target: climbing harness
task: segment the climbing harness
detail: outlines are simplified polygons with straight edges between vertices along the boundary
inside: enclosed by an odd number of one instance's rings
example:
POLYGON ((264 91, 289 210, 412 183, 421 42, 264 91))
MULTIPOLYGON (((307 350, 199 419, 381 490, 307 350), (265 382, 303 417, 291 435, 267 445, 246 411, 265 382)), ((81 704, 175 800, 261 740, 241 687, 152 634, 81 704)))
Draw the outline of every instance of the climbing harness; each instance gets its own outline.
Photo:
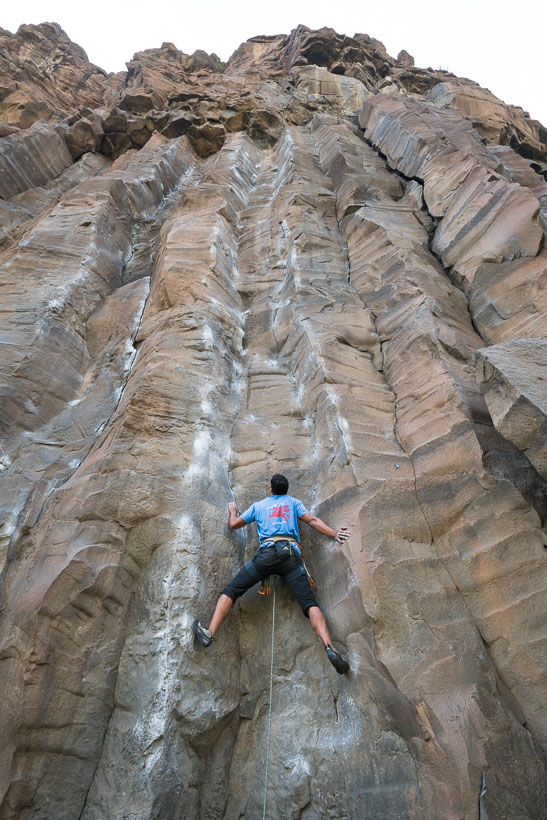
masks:
POLYGON ((276 601, 276 586, 274 577, 273 584, 272 613, 271 653, 270 675, 269 690, 269 698, 268 721, 267 738, 265 768, 265 776, 262 820, 266 819, 268 778, 269 772, 270 745, 271 737, 272 698, 273 690, 274 647, 275 627, 276 601))
MULTIPOLYGON (((286 536, 274 536, 267 539, 264 544, 271 546, 275 545, 278 557, 280 557, 285 554, 285 550, 282 546, 285 542, 288 546, 287 557, 292 556, 293 552, 293 545, 296 545, 300 551, 301 565, 285 576, 285 581, 289 581, 305 573, 312 588, 316 590, 317 586, 305 563, 301 553, 301 546, 296 540, 287 538, 286 536)), ((261 589, 257 592, 264 597, 270 595, 272 586, 270 577, 261 580, 254 567, 252 559, 245 564, 245 568, 254 580, 261 582, 261 589)))
POLYGON ((276 550, 276 554, 278 558, 290 557, 293 553, 293 547, 297 547, 301 551, 300 544, 295 540, 286 536, 271 536, 266 539, 260 547, 263 548, 271 546, 275 546, 276 550))
MULTIPOLYGON (((309 572, 303 558, 302 560, 302 564, 292 572, 285 576, 285 581, 295 578, 302 574, 306 574, 311 587, 315 591, 317 587, 317 584, 309 572)), ((271 580, 271 576, 262 580, 261 585, 262 588, 258 590, 258 594, 262 596, 267 596, 271 594, 272 585, 271 580)))

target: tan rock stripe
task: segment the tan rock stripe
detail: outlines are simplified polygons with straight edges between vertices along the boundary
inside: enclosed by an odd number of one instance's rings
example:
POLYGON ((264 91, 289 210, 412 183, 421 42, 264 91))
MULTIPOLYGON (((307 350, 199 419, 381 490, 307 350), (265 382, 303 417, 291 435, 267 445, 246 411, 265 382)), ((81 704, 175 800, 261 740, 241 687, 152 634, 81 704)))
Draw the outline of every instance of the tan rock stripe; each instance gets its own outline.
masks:
MULTIPOLYGON (((328 688, 328 674, 322 675, 322 659, 315 644, 309 647, 309 636, 296 621, 293 629, 294 607, 283 611, 282 636, 276 651, 280 669, 276 675, 274 732, 270 768, 273 773, 271 796, 280 815, 284 816, 303 800, 311 799, 319 811, 334 811, 331 796, 334 782, 343 775, 332 756, 334 748, 339 752, 349 729, 346 719, 333 726, 332 703, 328 688), (300 729, 297 739, 290 730, 295 710, 299 717, 300 729), (321 727, 318 733, 314 728, 318 721, 321 727)), ((309 143, 298 138, 298 129, 292 129, 275 154, 279 171, 274 187, 271 260, 288 268, 281 285, 266 291, 256 282, 256 293, 266 293, 271 304, 264 319, 257 317, 258 328, 266 328, 272 308, 274 312, 275 350, 282 349, 282 356, 269 366, 282 371, 285 361, 296 378, 314 438, 313 459, 319 474, 333 455, 333 442, 321 446, 317 432, 320 411, 305 395, 309 387, 301 381, 307 359, 312 372, 317 366, 317 352, 299 345, 302 320, 293 312, 293 303, 300 295, 290 284, 297 275, 309 300, 313 293, 309 283, 309 269, 315 264, 318 277, 327 251, 321 247, 320 236, 328 236, 328 224, 310 214, 316 203, 315 181, 309 178, 318 171, 308 157, 309 143), (296 245, 300 236, 303 264, 299 265, 300 249, 296 245), (291 357, 292 345, 297 345, 299 353, 291 357), (315 254, 320 261, 314 264, 315 254), (297 361, 302 351, 302 362, 297 361)), ((252 791, 247 788, 260 765, 255 762, 253 752, 260 742, 256 724, 245 724, 238 738, 237 755, 232 766, 227 817, 238 816, 243 801, 250 816, 256 808, 252 791)), ((353 690, 351 698, 340 697, 357 738, 366 713, 369 728, 389 721, 381 696, 373 703, 366 690, 360 693, 353 690)), ((399 800, 402 793, 415 787, 413 776, 408 770, 408 754, 402 741, 398 750, 401 754, 396 787, 376 784, 374 800, 399 800)), ((323 603, 340 590, 338 571, 329 577, 318 565, 323 603)), ((260 642, 260 620, 255 631, 248 629, 243 632, 250 662, 255 667, 254 653, 260 642)), ((274 410, 281 417, 284 393, 279 391, 279 401, 274 404, 267 399, 260 404, 261 412, 274 410)), ((383 753, 369 748, 369 730, 361 730, 360 747, 364 756, 383 753)), ((335 809, 340 812, 358 810, 351 797, 344 796, 335 809)), ((314 548, 309 558, 317 563, 321 550, 314 538, 314 548)), ((342 636, 349 624, 341 625, 342 613, 333 623, 342 636)), ((332 301, 331 288, 324 284, 322 292, 328 301, 332 301)), ((267 384, 267 375, 259 363, 258 372, 263 384, 267 384)), ((267 277, 273 282, 280 277, 272 267, 267 277)), ((321 209, 328 192, 320 185, 321 209)), ((403 714, 412 715, 407 702, 401 703, 403 714)), ((351 763, 345 755, 340 765, 351 768, 351 763)), ((263 331, 259 337, 261 345, 270 337, 263 331)), ((248 695, 252 705, 256 684, 248 695)), ((254 709, 259 710, 262 701, 259 697, 254 709)), ((326 248, 336 247, 328 238, 326 248)), ((306 339, 311 339, 311 331, 305 330, 306 339)), ((337 472, 336 464, 332 471, 333 480, 337 472)), ((309 479, 302 475, 304 488, 309 479)), ((285 419, 278 421, 287 429, 285 419)), ((343 604, 347 592, 341 592, 343 604)), ((359 783, 364 777, 356 774, 359 783)), ((261 673, 257 664, 256 675, 261 673)), ((349 470, 347 480, 352 481, 349 470)))
MULTIPOLYGON (((175 185, 191 159, 191 149, 182 142, 154 138, 138 158, 127 157, 113 168, 112 177, 91 181, 74 194, 63 201, 51 219, 57 224, 57 247, 52 246, 49 218, 37 223, 35 234, 30 234, 15 255, 6 261, 0 286, 5 308, 0 332, 5 351, 4 374, 6 380, 2 406, 4 418, 14 421, 10 437, 4 437, 3 448, 0 541, 3 566, 6 549, 15 550, 21 527, 31 527, 53 487, 63 482, 82 459, 117 403, 118 391, 126 376, 128 338, 135 334, 142 309, 141 296, 126 306, 137 310, 133 318, 127 314, 127 338, 122 338, 125 321, 119 322, 101 361, 93 335, 93 309, 100 313, 103 299, 119 282, 121 260, 112 260, 112 245, 128 241, 125 212, 116 209, 126 206, 136 218, 149 215, 161 202, 164 192, 175 185), (18 272, 28 263, 29 254, 41 263, 41 270, 26 271, 23 279, 18 272), (136 204, 130 206, 115 178, 121 175, 136 204), (96 398, 107 382, 112 390, 95 406, 96 398), (9 368, 15 365, 21 378, 13 381, 9 368), (22 423, 33 430, 32 438, 20 429, 22 423), (126 227, 126 235, 121 239, 119 222, 126 227), (25 403, 28 414, 20 413, 21 402, 25 403), (89 204, 87 211, 81 207, 84 202, 89 204)), ((122 293, 137 292, 140 286, 122 293)), ((130 344, 129 356, 136 353, 130 344)))
MULTIPOLYGON (((205 316, 196 322, 195 312, 182 308, 176 317, 167 316, 152 346, 143 340, 142 351, 116 415, 95 450, 67 484, 57 494, 32 535, 40 558, 22 599, 11 584, 9 615, 29 630, 28 619, 38 606, 42 614, 36 617, 32 631, 41 650, 63 657, 68 640, 72 655, 82 652, 88 659, 59 664, 68 689, 59 688, 58 700, 51 693, 57 691, 54 666, 42 667, 36 681, 36 697, 50 699, 50 721, 74 726, 59 740, 47 737, 41 706, 32 704, 32 721, 20 733, 21 749, 16 759, 33 785, 39 772, 55 771, 56 754, 62 749, 75 754, 74 765, 89 774, 81 776, 84 789, 102 741, 101 723, 106 715, 123 633, 120 615, 125 609, 132 586, 157 545, 165 543, 167 552, 171 543, 165 533, 170 532, 178 544, 181 537, 180 487, 185 468, 190 467, 195 448, 191 436, 186 437, 186 456, 174 455, 175 472, 171 476, 163 474, 177 447, 173 439, 194 403, 191 389, 188 412, 185 408, 185 389, 179 390, 183 411, 177 410, 177 396, 169 385, 179 339, 187 350, 189 379, 196 381, 197 414, 201 416, 199 382, 203 379, 202 368, 203 355, 212 356, 212 340, 207 330, 211 323, 205 316), (79 712, 81 688, 93 692, 88 700, 92 724, 83 735, 77 726, 87 718, 79 712), (157 520, 157 536, 151 535, 155 525, 146 523, 155 511, 157 520), (151 458, 147 460, 147 437, 152 438, 151 458), (46 637, 60 633, 59 643, 46 637), (126 532, 130 532, 130 544, 126 543, 126 532), (44 560, 50 569, 44 572, 44 560), (102 643, 100 634, 108 636, 102 643), (36 757, 30 750, 36 747, 36 757)), ((223 312, 214 307, 211 317, 221 323, 223 312)), ((195 535, 190 522, 184 530, 184 538, 195 535)), ((225 335, 237 344, 238 334, 232 330, 225 335)), ((66 799, 77 804, 82 792, 66 799)), ((12 787, 10 799, 18 799, 12 787)), ((188 548, 184 544, 179 550, 184 554, 188 548)))
MULTIPOLYGON (((502 677, 514 691, 523 710, 535 715, 536 706, 531 704, 530 679, 540 684, 539 668, 535 659, 537 632, 532 609, 522 609, 509 628, 504 611, 520 604, 521 594, 513 595, 504 580, 511 567, 526 565, 530 574, 530 591, 535 593, 541 558, 540 535, 537 519, 510 486, 499 485, 484 476, 481 451, 469 418, 480 407, 467 359, 473 351, 471 327, 463 336, 450 320, 449 297, 458 299, 457 292, 443 294, 443 285, 430 285, 442 276, 431 262, 418 279, 416 267, 406 268, 404 253, 398 266, 394 268, 388 256, 370 264, 363 247, 362 230, 377 217, 367 219, 368 207, 344 220, 343 225, 352 264, 352 280, 367 303, 378 316, 377 328, 384 340, 385 373, 397 396, 397 431, 399 439, 412 458, 416 472, 418 494, 440 556, 465 599, 486 641, 493 644, 499 635, 504 634, 504 646, 492 649, 491 654, 502 677), (421 309, 423 319, 412 302, 392 310, 389 296, 400 288, 407 290, 409 279, 417 283, 426 299, 421 309), (466 558, 470 528, 477 538, 489 545, 476 559, 466 558), (509 537, 519 548, 506 555, 506 564, 501 570, 497 553, 506 551, 509 537), (448 518, 442 511, 442 499, 449 486, 452 499, 451 514, 448 518), (523 662, 525 628, 529 631, 530 650, 525 666, 523 662), (446 342, 449 338, 460 353, 455 357, 446 342), (496 512, 494 534, 491 515, 493 507, 508 513, 496 512), (438 413, 438 401, 444 406, 442 415, 438 413), (461 504, 453 503, 461 493, 461 504), (484 500, 471 503, 473 496, 484 500)), ((388 241, 397 254, 398 236, 393 233, 388 241)))
MULTIPOLYGON (((190 192, 162 230, 152 288, 138 338, 143 346, 106 440, 102 464, 133 456, 132 474, 157 477, 148 501, 155 506, 143 526, 157 544, 136 591, 137 608, 129 613, 124 646, 120 656, 115 707, 111 714, 100 760, 82 815, 87 820, 132 810, 147 814, 168 797, 155 789, 150 777, 155 768, 170 771, 173 749, 179 762, 171 775, 178 784, 184 770, 184 790, 180 792, 181 811, 196 812, 199 800, 207 804, 207 750, 226 733, 229 746, 235 737, 231 719, 239 698, 236 635, 223 635, 224 649, 231 661, 223 665, 215 653, 194 659, 190 617, 210 610, 219 585, 234 571, 238 546, 225 530, 225 508, 231 497, 227 479, 231 432, 239 401, 238 386, 241 352, 242 320, 237 290, 237 215, 229 200, 244 202, 253 175, 252 147, 243 136, 237 135, 210 164, 200 192, 190 192), (111 781, 120 785, 115 791, 104 786, 111 781), (147 670, 146 684, 142 680, 143 664, 147 670), (212 698, 203 700, 203 686, 212 698)), ((128 487, 121 487, 122 498, 129 505, 128 487)), ((224 776, 227 760, 218 760, 224 776)))
POLYGON ((80 184, 34 227, 11 256, 4 263, 0 272, 0 297, 2 301, 2 315, 0 323, 0 343, 2 350, 0 377, 3 388, 1 421, 4 435, 37 428, 62 409, 65 402, 73 399, 81 383, 81 372, 87 360, 85 345, 85 322, 109 292, 120 285, 120 273, 129 253, 131 217, 150 214, 151 208, 157 209, 163 196, 184 171, 190 154, 182 139, 171 144, 160 137, 137 161, 126 158, 124 171, 115 167, 106 175, 80 184))
MULTIPOLYGON (((258 174, 246 208, 240 219, 240 255, 238 288, 242 294, 245 311, 245 376, 240 413, 234 426, 231 480, 241 509, 267 494, 267 479, 277 471, 289 477, 291 492, 307 500, 311 495, 315 472, 309 422, 300 402, 294 376, 280 356, 280 348, 273 329, 273 320, 279 308, 278 290, 284 275, 284 248, 277 248, 275 242, 279 227, 272 206, 274 186, 279 185, 276 158, 272 151, 261 151, 258 174)), ((226 818, 236 817, 246 803, 248 816, 262 816, 262 789, 256 786, 263 783, 267 708, 269 696, 265 688, 270 659, 267 637, 270 631, 271 599, 263 598, 254 590, 242 598, 238 607, 242 617, 238 626, 242 660, 240 678, 241 691, 245 693, 239 713, 253 719, 241 721, 232 757, 227 793, 226 818)), ((307 646, 316 641, 308 624, 303 625, 301 616, 285 585, 278 582, 276 595, 278 604, 277 635, 275 650, 275 676, 268 804, 268 812, 287 816, 295 796, 309 789, 309 772, 287 770, 282 764, 288 759, 287 726, 283 705, 284 696, 292 687, 294 694, 293 708, 299 709, 303 693, 293 689, 294 676, 289 671, 294 662, 295 644, 307 646)), ((252 527, 248 529, 246 557, 251 557, 257 544, 252 527)), ((300 746, 303 757, 308 753, 306 741, 300 746)), ((315 702, 315 693, 309 691, 308 700, 315 702)), ((310 555, 305 534, 305 553, 310 555)))
POLYGON ((37 122, 33 127, 5 137, 0 142, 0 196, 5 199, 31 188, 44 185, 54 179, 73 162, 62 134, 62 127, 37 122))
MULTIPOLYGON (((314 354, 296 356, 296 374, 312 407, 316 406, 315 429, 326 450, 333 446, 333 434, 340 437, 340 447, 362 489, 353 501, 352 516, 359 510, 368 561, 351 553, 350 564, 364 594, 365 607, 375 619, 376 639, 382 649, 382 657, 399 677, 404 676, 404 688, 426 711, 445 722, 446 694, 441 705, 434 682, 429 680, 425 671, 443 659, 443 665, 449 663, 455 680, 462 679, 461 666, 452 646, 460 628, 455 625, 447 629, 444 619, 448 599, 463 621, 470 622, 469 615, 431 546, 429 531, 415 493, 412 466, 400 448, 394 434, 393 397, 370 355, 360 355, 358 369, 330 365, 325 324, 330 328, 330 347, 347 334, 347 317, 351 315, 351 303, 356 303, 357 316, 366 314, 354 289, 344 285, 345 273, 333 268, 330 255, 322 280, 317 269, 313 283, 330 301, 343 300, 346 313, 339 314, 318 300, 321 321, 317 322, 310 294, 311 288, 308 257, 304 256, 301 264, 295 252, 292 256, 296 289, 290 304, 295 314, 304 308, 306 319, 296 318, 295 326, 306 325, 314 354), (411 610, 405 593, 406 583, 418 600, 422 586, 429 591, 422 598, 422 618, 437 639, 425 656, 423 636, 415 627, 420 607, 411 610), (369 385, 376 382, 391 399, 384 406, 376 404, 369 385), (356 415, 374 434, 362 436, 356 415), (306 301, 301 307, 299 283, 305 281, 306 301), (315 394, 323 389, 329 394, 330 400, 317 401, 315 394), (319 375, 313 372, 313 356, 320 357, 319 375), (322 370, 326 375, 324 388, 315 386, 322 370), (358 401, 359 413, 350 409, 348 400, 358 401), (411 683, 409 671, 414 656, 415 680, 411 683)), ((457 791, 463 792, 466 801, 474 800, 465 765, 457 773, 465 746, 463 738, 454 733, 450 740, 443 738, 443 775, 437 774, 436 782, 443 781, 444 799, 458 802, 457 791)), ((361 319, 361 338, 354 339, 355 348, 338 342, 337 346, 345 359, 348 351, 352 358, 363 349, 378 349, 378 341, 369 317, 368 325, 361 319)), ((338 493, 351 482, 332 470, 330 479, 319 474, 321 491, 327 495, 338 493)), ((332 194, 330 208, 325 215, 325 178, 321 182, 321 209, 327 224, 321 235, 331 237, 337 233, 332 194)), ((306 333, 298 333, 299 343, 292 337, 286 348, 305 343, 306 333)), ((300 213, 294 223, 296 236, 307 217, 300 213)), ((479 664, 475 674, 487 681, 489 672, 479 664)), ((470 631, 471 650, 479 648, 478 636, 470 631)), ((432 807, 438 798, 426 789, 422 799, 432 801, 432 807)), ((339 618, 349 617, 339 603, 339 618)), ((336 259, 345 257, 344 249, 339 247, 336 259)), ((338 234, 337 244, 344 245, 338 234)), ((337 586, 333 576, 327 578, 337 586)))
MULTIPOLYGON (((512 177, 503 166, 497 166, 497 154, 481 145, 468 122, 454 114, 450 115, 414 100, 389 98, 380 95, 364 104, 360 122, 367 136, 387 157, 390 165, 410 177, 419 177, 424 183, 424 197, 430 213, 439 219, 432 244, 433 250, 440 255, 454 280, 470 297, 473 316, 486 341, 494 332, 505 339, 518 338, 515 334, 539 337, 547 336, 547 323, 538 319, 545 314, 545 287, 534 294, 518 287, 519 270, 523 264, 518 257, 536 257, 542 247, 543 231, 538 223, 539 201, 530 189, 504 179, 503 174, 512 177), (495 294, 495 282, 484 287, 485 272, 495 265, 495 281, 498 273, 504 277, 505 304, 495 294), (483 311, 474 309, 477 301, 483 306, 491 302, 494 315, 482 318, 483 311), (519 314, 518 330, 511 320, 513 314, 519 314), (504 326, 505 318, 511 323, 512 331, 508 333, 504 326), (476 289, 473 284, 476 275, 481 278, 476 289), (526 327, 529 316, 530 328, 526 327)), ((535 269, 534 281, 545 266, 539 260, 528 266, 535 269)))

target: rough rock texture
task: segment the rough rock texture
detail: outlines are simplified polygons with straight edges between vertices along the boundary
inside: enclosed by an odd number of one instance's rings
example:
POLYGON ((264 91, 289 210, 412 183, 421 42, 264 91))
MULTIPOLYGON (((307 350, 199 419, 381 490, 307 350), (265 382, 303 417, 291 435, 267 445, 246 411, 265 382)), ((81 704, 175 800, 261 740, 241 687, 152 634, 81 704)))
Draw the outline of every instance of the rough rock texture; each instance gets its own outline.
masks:
POLYGON ((83 49, 72 42, 57 23, 45 23, 41 25, 22 25, 14 36, 4 29, 0 29, 0 96, 2 108, 1 123, 24 128, 41 119, 56 119, 60 113, 68 114, 79 105, 97 106, 103 101, 106 72, 89 62, 83 49))
POLYGON ((0 669, 4 698, 0 719, 0 819, 56 820, 248 818, 262 817, 269 696, 271 600, 248 592, 207 652, 193 642, 192 618, 206 620, 224 583, 257 546, 255 532, 227 528, 226 505, 235 498, 241 509, 265 493, 272 472, 286 473, 292 489, 320 518, 353 530, 344 546, 303 532, 303 548, 336 644, 349 657, 350 673, 338 677, 284 585, 278 583, 267 816, 273 818, 539 818, 545 816, 545 554, 542 521, 547 515, 545 446, 546 248, 545 129, 470 81, 416 66, 407 51, 394 60, 374 38, 299 27, 289 35, 251 38, 225 64, 202 51, 187 56, 170 43, 136 54, 125 72, 106 76, 54 23, 1 33, 0 78, 3 129, 0 139, 0 538, 1 556, 0 669))
POLYGON ((42 185, 58 177, 65 168, 72 164, 72 157, 68 151, 62 128, 37 123, 28 130, 17 132, 3 138, 0 144, 0 196, 5 200, 16 194, 42 185), (36 156, 40 156, 40 162, 36 161, 36 156))
POLYGON ((547 342, 534 339, 521 339, 486 348, 477 352, 478 366, 478 378, 496 428, 526 454, 541 475, 547 479, 547 342))

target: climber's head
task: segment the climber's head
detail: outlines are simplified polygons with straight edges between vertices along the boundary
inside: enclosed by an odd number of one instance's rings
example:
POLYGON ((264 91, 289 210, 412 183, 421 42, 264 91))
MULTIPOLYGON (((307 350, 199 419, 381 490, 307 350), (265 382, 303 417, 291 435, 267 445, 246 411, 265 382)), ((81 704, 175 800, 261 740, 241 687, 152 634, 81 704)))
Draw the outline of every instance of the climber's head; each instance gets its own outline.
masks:
POLYGON ((286 477, 280 474, 275 474, 271 479, 270 483, 271 491, 271 495, 284 495, 288 493, 289 483, 286 477))

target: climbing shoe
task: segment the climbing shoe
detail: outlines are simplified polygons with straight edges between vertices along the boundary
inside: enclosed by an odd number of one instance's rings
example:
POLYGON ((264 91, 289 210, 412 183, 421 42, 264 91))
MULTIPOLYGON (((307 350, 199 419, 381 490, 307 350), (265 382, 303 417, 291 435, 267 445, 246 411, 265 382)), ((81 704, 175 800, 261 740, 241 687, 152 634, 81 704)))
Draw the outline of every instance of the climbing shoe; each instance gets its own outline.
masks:
POLYGON ((193 620, 193 630, 202 646, 206 647, 210 646, 213 640, 213 637, 209 629, 202 626, 198 619, 193 620))
POLYGON ((329 661, 334 667, 339 674, 343 674, 348 671, 349 665, 345 659, 331 646, 325 647, 329 661))

